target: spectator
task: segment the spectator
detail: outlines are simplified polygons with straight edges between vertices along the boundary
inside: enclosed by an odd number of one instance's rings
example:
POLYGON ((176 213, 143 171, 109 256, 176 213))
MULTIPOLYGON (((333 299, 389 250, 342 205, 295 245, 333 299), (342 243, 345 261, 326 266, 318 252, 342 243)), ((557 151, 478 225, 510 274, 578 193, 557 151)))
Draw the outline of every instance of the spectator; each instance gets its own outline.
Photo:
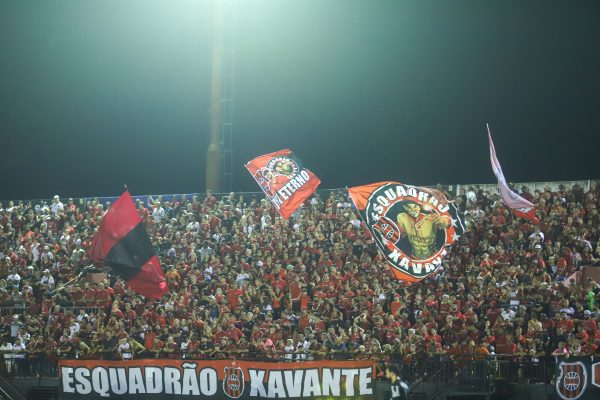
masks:
POLYGON ((214 196, 149 200, 150 207, 136 201, 139 214, 145 222, 167 276, 170 292, 155 303, 133 293, 124 282, 109 275, 107 282, 80 282, 51 297, 47 295, 76 275, 88 263, 86 251, 107 207, 96 202, 70 202, 55 214, 47 204, 14 203, 0 212, 0 295, 8 306, 21 306, 17 325, 10 315, 4 325, 5 335, 22 338, 31 354, 41 346, 40 359, 52 366, 56 357, 121 358, 121 339, 129 336, 130 350, 136 354, 135 339, 144 343, 144 356, 173 357, 186 353, 205 358, 242 353, 251 359, 256 351, 271 360, 280 359, 274 349, 284 354, 291 338, 295 359, 329 358, 370 357, 383 360, 387 356, 408 363, 428 354, 450 353, 458 355, 488 346, 531 354, 551 354, 562 341, 570 352, 597 353, 599 287, 596 282, 560 283, 586 263, 599 259, 599 194, 597 189, 581 195, 580 188, 530 192, 543 223, 537 228, 527 221, 511 217, 496 196, 475 187, 459 194, 470 228, 450 251, 441 274, 411 287, 394 279, 344 193, 337 192, 316 196, 288 221, 282 220, 269 202, 229 194, 223 201, 214 196))

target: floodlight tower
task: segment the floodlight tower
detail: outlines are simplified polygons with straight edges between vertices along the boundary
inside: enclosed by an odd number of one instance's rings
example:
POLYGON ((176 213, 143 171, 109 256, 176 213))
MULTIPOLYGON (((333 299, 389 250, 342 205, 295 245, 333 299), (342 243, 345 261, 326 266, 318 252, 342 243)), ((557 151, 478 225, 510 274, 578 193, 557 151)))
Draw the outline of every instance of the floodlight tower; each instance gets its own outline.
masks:
POLYGON ((212 61, 211 95, 210 132, 209 146, 207 150, 206 189, 215 192, 232 191, 233 165, 233 102, 235 55, 235 13, 234 0, 213 0, 213 38, 212 61))

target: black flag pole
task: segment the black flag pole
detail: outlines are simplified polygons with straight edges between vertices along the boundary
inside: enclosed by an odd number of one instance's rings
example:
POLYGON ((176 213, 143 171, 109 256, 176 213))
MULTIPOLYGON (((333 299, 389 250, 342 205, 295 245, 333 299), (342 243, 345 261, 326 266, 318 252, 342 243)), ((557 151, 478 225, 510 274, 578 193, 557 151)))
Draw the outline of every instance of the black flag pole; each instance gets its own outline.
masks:
POLYGON ((87 274, 87 273, 96 268, 94 264, 86 266, 85 266, 76 277, 70 280, 64 284, 48 293, 49 296, 51 297, 57 294, 62 291, 66 288, 76 283, 77 282, 87 274))

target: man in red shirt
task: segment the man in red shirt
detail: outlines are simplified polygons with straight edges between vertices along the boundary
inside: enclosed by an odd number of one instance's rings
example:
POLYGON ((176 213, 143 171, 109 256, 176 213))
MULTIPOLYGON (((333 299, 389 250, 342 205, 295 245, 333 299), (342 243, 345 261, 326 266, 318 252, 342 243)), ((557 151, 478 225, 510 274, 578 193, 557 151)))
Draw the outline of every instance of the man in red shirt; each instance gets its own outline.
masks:
POLYGON ((234 287, 233 287, 227 291, 227 299, 230 310, 232 311, 239 307, 240 306, 242 301, 242 297, 244 296, 244 291, 235 285, 234 287))

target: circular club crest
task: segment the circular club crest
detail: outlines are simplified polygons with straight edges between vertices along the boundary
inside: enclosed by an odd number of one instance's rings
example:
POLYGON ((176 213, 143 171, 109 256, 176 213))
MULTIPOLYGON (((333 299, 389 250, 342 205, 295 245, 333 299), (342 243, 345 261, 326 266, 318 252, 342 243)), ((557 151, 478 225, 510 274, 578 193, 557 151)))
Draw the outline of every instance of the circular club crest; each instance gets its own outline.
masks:
POLYGON ((276 157, 270 160, 266 167, 270 170, 272 174, 277 175, 281 175, 289 177, 299 174, 299 167, 296 161, 289 157, 283 156, 279 156, 281 157, 276 157))
POLYGON ((380 246, 388 262, 396 269, 417 279, 422 279, 438 271, 447 252, 447 248, 458 238, 455 231, 456 221, 450 213, 450 209, 444 196, 439 193, 426 188, 421 188, 399 184, 391 183, 382 186, 373 192, 369 198, 365 210, 366 222, 374 233, 374 238, 380 246))
POLYGON ((230 398, 236 399, 242 396, 244 392, 244 374, 242 369, 233 362, 232 366, 224 368, 223 390, 226 396, 230 398))
POLYGON ((580 361, 568 363, 566 362, 561 362, 558 367, 560 373, 556 381, 556 387, 557 393, 562 400, 576 400, 584 394, 587 386, 587 374, 585 365, 580 361))

